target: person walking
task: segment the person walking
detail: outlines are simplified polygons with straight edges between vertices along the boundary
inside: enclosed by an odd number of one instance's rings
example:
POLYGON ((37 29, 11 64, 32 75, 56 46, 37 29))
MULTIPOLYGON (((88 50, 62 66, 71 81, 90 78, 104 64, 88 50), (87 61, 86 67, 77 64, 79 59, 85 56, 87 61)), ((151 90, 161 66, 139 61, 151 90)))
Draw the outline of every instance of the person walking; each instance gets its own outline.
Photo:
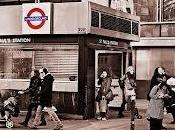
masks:
POLYGON ((47 111, 49 115, 55 123, 55 127, 54 130, 58 130, 62 128, 63 126, 63 125, 55 112, 52 108, 52 101, 51 103, 52 97, 52 93, 54 77, 50 74, 46 68, 42 68, 41 70, 40 68, 40 75, 42 80, 41 85, 41 89, 38 95, 39 97, 39 105, 38 105, 34 121, 32 125, 31 129, 36 129, 38 127, 38 123, 41 115, 41 113, 44 107, 47 107, 46 113, 47 111))
POLYGON ((101 85, 101 86, 98 92, 96 99, 96 103, 98 103, 98 105, 96 106, 100 107, 95 109, 99 109, 100 113, 100 115, 101 116, 97 117, 97 119, 102 120, 107 120, 106 116, 107 110, 107 105, 109 102, 110 101, 111 101, 113 97, 111 89, 110 90, 112 79, 109 74, 106 70, 103 70, 99 78, 98 84, 101 85))
POLYGON ((121 79, 120 77, 119 84, 122 90, 123 94, 123 100, 121 106, 120 110, 119 108, 118 117, 120 118, 124 117, 123 112, 125 109, 125 104, 128 103, 129 105, 129 101, 131 97, 131 95, 134 96, 134 95, 136 96, 135 90, 136 88, 135 74, 134 69, 132 66, 130 66, 127 68, 126 75, 125 73, 121 79))
MULTIPOLYGON (((27 114, 24 121, 20 123, 18 123, 26 127, 27 127, 27 126, 32 114, 32 109, 35 109, 35 111, 38 105, 38 97, 37 95, 39 91, 39 88, 41 84, 41 82, 39 70, 34 70, 34 72, 33 70, 34 74, 31 78, 30 81, 29 88, 27 88, 27 89, 23 91, 20 91, 17 93, 21 94, 26 93, 24 94, 29 94, 29 104, 27 114)), ((42 117, 42 124, 44 124, 46 122, 44 117, 43 119, 42 117)))
POLYGON ((159 83, 160 84, 154 86, 151 90, 149 95, 150 99, 149 108, 148 106, 150 118, 150 130, 161 130, 162 128, 162 122, 164 114, 164 98, 168 97, 167 93, 166 95, 167 89, 166 82, 163 82, 159 83))

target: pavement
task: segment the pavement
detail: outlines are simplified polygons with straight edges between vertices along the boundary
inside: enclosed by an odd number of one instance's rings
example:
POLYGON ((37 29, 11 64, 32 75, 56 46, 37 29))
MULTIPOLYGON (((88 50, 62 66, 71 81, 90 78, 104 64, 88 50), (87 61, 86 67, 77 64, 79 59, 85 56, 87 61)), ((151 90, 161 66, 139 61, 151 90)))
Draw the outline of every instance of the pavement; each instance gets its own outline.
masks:
MULTIPOLYGON (((109 119, 106 121, 101 121, 94 119, 87 120, 83 120, 79 118, 75 118, 79 116, 73 115, 68 115, 72 117, 73 118, 65 119, 67 118, 62 119, 62 124, 63 122, 64 126, 62 129, 63 130, 130 130, 130 112, 124 112, 125 117, 123 118, 117 118, 117 111, 113 110, 110 110, 110 111, 108 114, 109 119)), ((135 119, 135 130, 149 130, 149 121, 146 120, 146 114, 147 104, 148 104, 146 100, 144 100, 140 99, 142 100, 137 100, 137 101, 136 105, 139 111, 140 112, 138 113, 144 117, 141 119, 135 119)), ((14 130, 25 130, 29 129, 29 128, 19 125, 18 123, 23 121, 25 117, 26 113, 27 112, 23 112, 16 118, 12 118, 12 119, 14 122, 14 128, 11 129, 14 130)), ((163 121, 163 125, 168 128, 166 129, 168 130, 175 130, 175 124, 170 124, 172 117, 170 114, 165 114, 165 117, 163 121)), ((48 126, 40 126, 39 125, 38 130, 51 130, 54 128, 54 124, 53 123, 49 117, 47 117, 48 124, 46 125, 48 126)), ((0 130, 9 130, 8 128, 4 128, 3 125, 1 128, 0 126, 0 130)), ((29 124, 30 127, 32 121, 30 121, 29 124)))

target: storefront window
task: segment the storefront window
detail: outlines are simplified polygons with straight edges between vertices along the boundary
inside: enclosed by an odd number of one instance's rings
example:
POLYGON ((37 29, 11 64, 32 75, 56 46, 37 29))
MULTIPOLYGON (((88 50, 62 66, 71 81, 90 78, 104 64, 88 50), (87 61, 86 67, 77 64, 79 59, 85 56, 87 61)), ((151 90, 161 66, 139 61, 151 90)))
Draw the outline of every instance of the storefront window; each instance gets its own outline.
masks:
POLYGON ((28 79, 32 70, 32 51, 27 51, 16 48, 1 48, 0 51, 0 58, 1 62, 0 69, 0 78, 3 79, 28 79))
POLYGON ((31 73, 33 69, 39 69, 43 67, 46 67, 53 76, 54 76, 55 80, 59 80, 63 81, 67 80, 68 81, 74 81, 78 79, 78 45, 38 45, 40 46, 28 47, 27 46, 23 48, 18 47, 12 48, 14 47, 4 48, 0 48, 0 78, 3 79, 29 79, 31 73))

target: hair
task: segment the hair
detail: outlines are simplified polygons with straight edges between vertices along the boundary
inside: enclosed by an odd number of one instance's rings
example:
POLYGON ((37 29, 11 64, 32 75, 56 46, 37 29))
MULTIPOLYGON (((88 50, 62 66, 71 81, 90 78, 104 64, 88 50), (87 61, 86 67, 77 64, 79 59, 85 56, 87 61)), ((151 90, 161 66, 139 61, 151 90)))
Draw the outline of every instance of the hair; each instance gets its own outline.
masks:
POLYGON ((49 71, 45 68, 43 68, 43 71, 46 75, 48 72, 49 71))
POLYGON ((154 73, 151 80, 151 84, 152 88, 153 86, 158 84, 160 82, 156 79, 159 77, 161 77, 161 76, 158 71, 159 68, 165 69, 161 67, 157 67, 154 71, 154 73))
POLYGON ((161 90, 163 86, 169 86, 165 83, 167 82, 161 82, 160 86, 159 86, 161 90))
POLYGON ((154 71, 153 77, 157 77, 159 74, 158 69, 161 67, 157 67, 154 71))
POLYGON ((38 72, 40 71, 35 69, 34 71, 34 75, 38 76, 39 78, 40 73, 38 72))
POLYGON ((161 83, 158 79, 158 78, 162 78, 162 75, 159 74, 158 69, 161 68, 165 70, 165 68, 163 67, 157 67, 154 71, 154 73, 151 79, 150 83, 150 87, 147 95, 147 99, 150 100, 149 94, 151 90, 154 86, 159 84, 160 82, 161 84, 160 88, 161 87, 163 86, 161 85, 165 85, 165 83, 161 83))

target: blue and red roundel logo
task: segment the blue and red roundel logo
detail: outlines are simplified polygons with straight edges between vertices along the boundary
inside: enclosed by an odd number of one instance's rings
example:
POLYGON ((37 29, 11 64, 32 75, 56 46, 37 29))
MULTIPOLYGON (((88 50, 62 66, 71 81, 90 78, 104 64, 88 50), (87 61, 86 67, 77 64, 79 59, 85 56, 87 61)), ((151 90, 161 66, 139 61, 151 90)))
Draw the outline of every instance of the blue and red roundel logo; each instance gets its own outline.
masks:
POLYGON ((27 23, 30 28, 35 29, 40 29, 45 23, 47 19, 48 21, 48 16, 46 16, 43 10, 39 8, 34 8, 32 9, 28 12, 27 17, 24 18, 24 19, 27 23), (36 16, 32 14, 35 14, 33 13, 38 14, 36 16))

